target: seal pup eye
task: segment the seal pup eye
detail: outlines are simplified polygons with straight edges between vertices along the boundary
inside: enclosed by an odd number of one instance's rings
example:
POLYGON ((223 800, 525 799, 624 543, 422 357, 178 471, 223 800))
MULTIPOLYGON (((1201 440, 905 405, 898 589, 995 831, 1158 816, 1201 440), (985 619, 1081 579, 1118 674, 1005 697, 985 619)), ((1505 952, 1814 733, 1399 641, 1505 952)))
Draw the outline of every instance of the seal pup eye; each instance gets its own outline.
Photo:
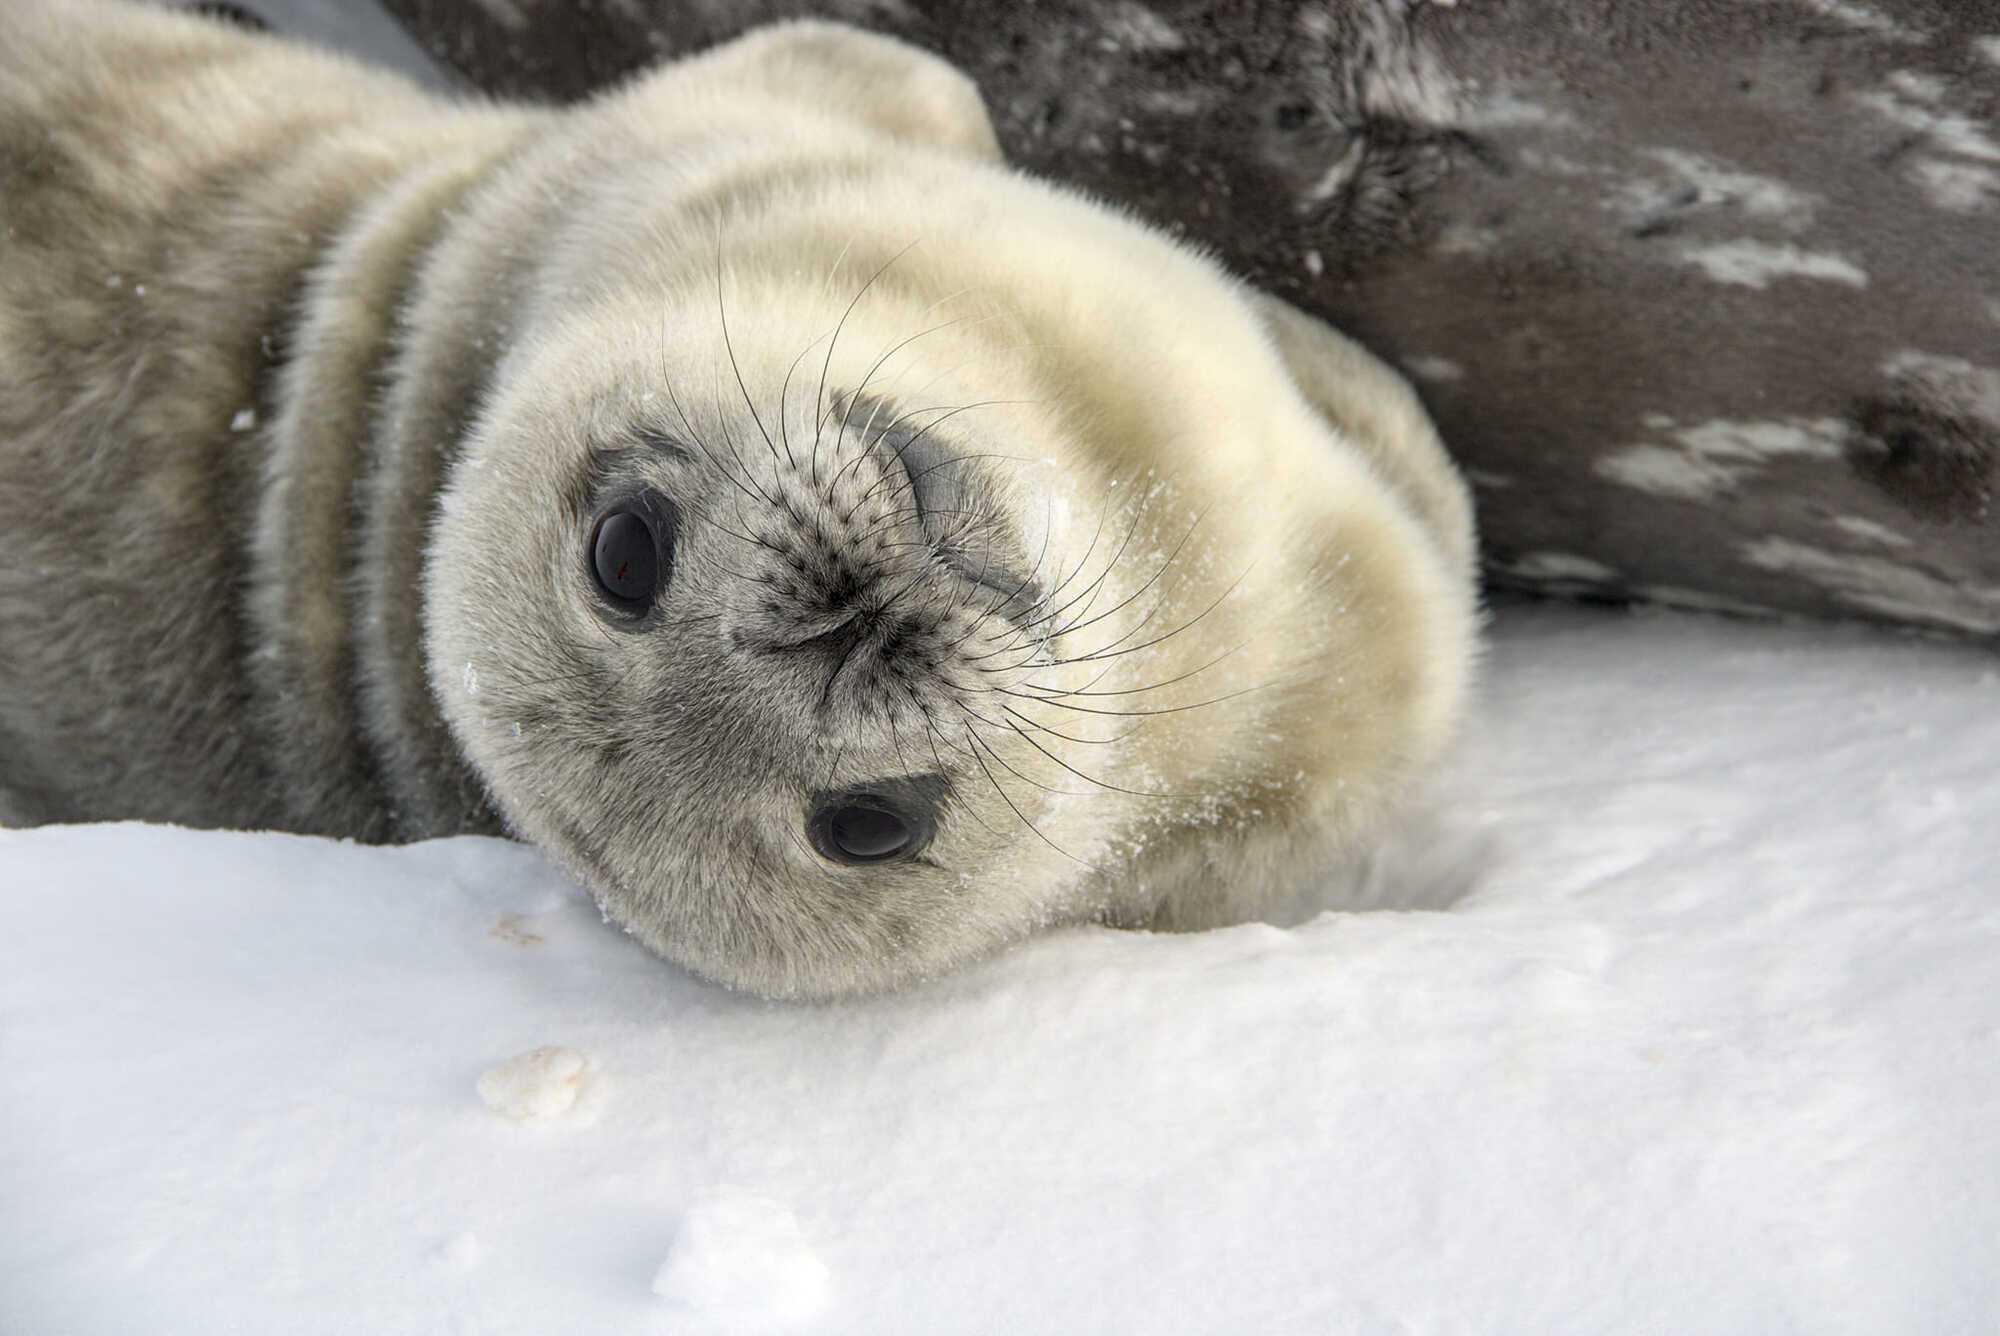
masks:
POLYGON ((653 602, 669 577, 674 533, 670 508, 643 497, 616 503, 596 520, 590 543, 591 570, 600 589, 608 601, 623 612, 641 612, 653 602))
POLYGON ((931 819, 919 813, 899 810, 889 802, 874 795, 857 795, 821 803, 808 819, 808 834, 816 850, 830 861, 850 865, 870 864, 914 856, 928 843, 934 829, 931 819))

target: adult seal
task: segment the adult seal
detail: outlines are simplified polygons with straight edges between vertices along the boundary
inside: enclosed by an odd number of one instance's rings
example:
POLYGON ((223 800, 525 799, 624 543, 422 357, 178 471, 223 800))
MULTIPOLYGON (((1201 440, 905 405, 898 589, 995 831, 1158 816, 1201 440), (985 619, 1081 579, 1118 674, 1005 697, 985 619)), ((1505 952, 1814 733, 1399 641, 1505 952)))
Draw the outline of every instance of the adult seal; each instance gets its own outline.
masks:
POLYGON ((13 0, 0 18, 0 797, 12 822, 129 818, 394 840, 502 829, 549 849, 647 946, 711 978, 769 995, 822 997, 899 985, 1059 921, 1195 927, 1245 917, 1333 850, 1363 842, 1445 739, 1461 706, 1477 625, 1466 494, 1406 385, 1334 331, 1240 285, 1195 251, 1081 196, 1006 169, 973 86, 912 47, 825 23, 773 26, 566 111, 447 101, 345 61, 205 19, 90 0, 13 0))

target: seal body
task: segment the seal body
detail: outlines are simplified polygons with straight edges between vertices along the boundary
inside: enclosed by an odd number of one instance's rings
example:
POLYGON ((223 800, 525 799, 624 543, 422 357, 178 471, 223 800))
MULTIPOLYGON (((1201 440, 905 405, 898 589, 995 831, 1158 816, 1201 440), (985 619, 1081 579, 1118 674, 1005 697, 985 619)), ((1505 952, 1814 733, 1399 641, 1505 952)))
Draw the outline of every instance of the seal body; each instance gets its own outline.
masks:
POLYGON ((648 946, 713 978, 773 995, 827 996, 900 984, 1064 920, 1195 927, 1244 917, 1329 851, 1365 840, 1451 730, 1475 647, 1471 520, 1463 488, 1408 387, 1357 347, 1137 222, 1003 166, 975 89, 947 65, 901 44, 825 23, 777 25, 566 111, 453 103, 328 56, 193 18, 89 0, 28 0, 0 20, 0 816, 15 822, 132 818, 397 840, 501 829, 544 845, 648 946))

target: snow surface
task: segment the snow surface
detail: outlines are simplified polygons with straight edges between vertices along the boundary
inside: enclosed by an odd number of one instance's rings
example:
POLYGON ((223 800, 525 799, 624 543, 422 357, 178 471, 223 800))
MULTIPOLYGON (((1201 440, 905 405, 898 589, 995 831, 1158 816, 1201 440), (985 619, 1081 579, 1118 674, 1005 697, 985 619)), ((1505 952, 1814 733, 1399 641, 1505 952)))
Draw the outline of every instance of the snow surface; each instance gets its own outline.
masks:
POLYGON ((764 1003, 704 985, 645 954, 527 848, 473 838, 379 850, 299 838, 115 826, 0 833, 0 1333, 735 1332, 775 1323, 828 1332, 1989 1332, 2000 1307, 2000 782, 2000 666, 1990 652, 1864 631, 1526 606, 1499 617, 1478 729, 1407 833, 1326 901, 1372 901, 1400 912, 1298 912, 1286 921, 1187 937, 1067 930, 902 996, 823 1008, 764 1003), (480 1075, 544 1047, 573 1051, 543 1071, 588 1077, 596 1108, 525 1126, 488 1110, 480 1075))
POLYGON ((825 1311, 830 1285, 830 1271, 806 1243, 794 1212, 766 1198, 725 1186, 696 1203, 684 1217, 670 1254, 653 1280, 652 1291, 699 1322, 725 1314, 732 1328, 786 1329, 805 1325, 825 1311))

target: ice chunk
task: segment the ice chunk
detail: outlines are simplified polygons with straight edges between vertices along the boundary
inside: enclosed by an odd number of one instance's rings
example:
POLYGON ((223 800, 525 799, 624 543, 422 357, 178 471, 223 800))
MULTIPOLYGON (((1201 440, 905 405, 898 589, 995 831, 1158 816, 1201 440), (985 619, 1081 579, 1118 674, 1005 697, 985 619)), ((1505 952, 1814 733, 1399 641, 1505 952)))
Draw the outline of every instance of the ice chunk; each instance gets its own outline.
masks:
POLYGON ((477 1082, 478 1093, 489 1108, 504 1117, 523 1123, 545 1122, 571 1110, 589 1077, 592 1064, 588 1056, 578 1050, 556 1046, 544 1046, 525 1052, 484 1073, 477 1082))
POLYGON ((811 1320, 826 1308, 831 1288, 830 1271, 806 1242, 795 1213, 781 1204, 743 1190, 725 1187, 704 1195, 687 1211, 669 1254, 654 1278, 652 1289, 670 1304, 737 1330, 786 1327, 811 1320))

